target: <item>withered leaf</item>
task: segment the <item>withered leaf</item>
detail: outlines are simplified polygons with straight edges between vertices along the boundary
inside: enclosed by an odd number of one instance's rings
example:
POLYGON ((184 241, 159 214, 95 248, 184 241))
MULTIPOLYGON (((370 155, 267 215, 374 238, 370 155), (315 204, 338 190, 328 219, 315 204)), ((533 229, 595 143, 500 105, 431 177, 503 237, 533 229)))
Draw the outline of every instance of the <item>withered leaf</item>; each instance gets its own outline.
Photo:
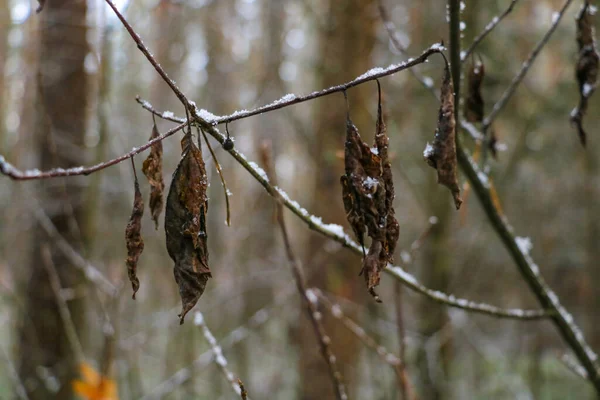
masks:
POLYGON ((441 91, 441 103, 438 118, 438 123, 434 138, 433 145, 428 143, 423 154, 425 159, 428 164, 437 170, 438 179, 438 183, 445 186, 451 191, 456 208, 459 209, 462 202, 457 177, 457 163, 455 137, 456 135, 456 123, 454 113, 455 107, 454 103, 453 86, 448 65, 446 62, 441 91))
POLYGON ((393 261, 393 254, 399 235, 399 227, 394 215, 393 201, 395 197, 391 167, 388 157, 388 146, 389 142, 381 110, 381 96, 380 94, 374 147, 370 148, 367 144, 363 142, 357 129, 348 117, 346 124, 345 159, 345 173, 341 178, 343 201, 348 220, 363 249, 363 263, 360 275, 364 275, 369 293, 374 297, 376 301, 381 302, 374 288, 380 283, 381 271, 386 267, 387 263, 393 261), (364 255, 364 236, 366 232, 371 239, 371 243, 368 253, 364 255))
MULTIPOLYGON (((149 205, 152 219, 155 223, 155 229, 158 229, 159 223, 159 217, 163 207, 164 202, 163 198, 164 186, 165 188, 162 171, 162 159, 163 149, 162 142, 158 141, 152 145, 150 153, 144 162, 142 170, 148 181, 151 187, 149 205)), ((154 122, 151 135, 150 140, 157 138, 160 135, 154 122)))
POLYGON ((466 120, 470 122, 482 122, 484 117, 484 101, 481 92, 481 88, 485 73, 485 68, 483 62, 479 60, 472 62, 468 72, 468 84, 467 97, 465 101, 465 106, 464 111, 466 120))
POLYGON ((166 243, 168 252, 174 263, 174 274, 175 280, 178 285, 183 309, 179 315, 181 325, 185 316, 195 305, 203 293, 211 274, 208 264, 208 257, 206 219, 208 209, 207 180, 205 165, 201 151, 192 141, 191 133, 187 133, 181 141, 182 149, 182 157, 174 173, 167 198, 165 218, 166 243))
POLYGON ((583 118, 587 110, 588 101, 596 88, 598 73, 600 56, 596 47, 594 35, 593 16, 594 14, 588 1, 586 1, 582 7, 576 19, 577 27, 577 40, 579 51, 579 57, 576 66, 576 77, 578 82, 580 97, 579 104, 571 113, 571 121, 577 128, 580 141, 585 148, 587 135, 583 127, 583 118))
POLYGON ((144 248, 144 242, 141 233, 141 221, 144 210, 144 206, 134 165, 133 166, 133 158, 132 163, 134 170, 135 181, 134 186, 134 200, 132 212, 129 221, 127 225, 125 234, 126 238, 126 244, 128 255, 126 261, 129 279, 132 285, 133 293, 132 297, 134 300, 136 294, 139 289, 139 280, 136 274, 138 260, 144 248))

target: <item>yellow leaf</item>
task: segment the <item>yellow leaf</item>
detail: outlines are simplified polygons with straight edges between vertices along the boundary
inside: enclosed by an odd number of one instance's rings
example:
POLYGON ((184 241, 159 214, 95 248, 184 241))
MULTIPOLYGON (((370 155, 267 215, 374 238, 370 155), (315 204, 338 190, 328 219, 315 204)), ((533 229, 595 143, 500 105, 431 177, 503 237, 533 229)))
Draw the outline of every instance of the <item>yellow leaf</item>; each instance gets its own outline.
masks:
POLYGON ((80 370, 83 380, 73 380, 72 385, 73 391, 82 398, 88 400, 118 400, 117 388, 115 382, 111 379, 102 376, 87 363, 80 364, 80 370))

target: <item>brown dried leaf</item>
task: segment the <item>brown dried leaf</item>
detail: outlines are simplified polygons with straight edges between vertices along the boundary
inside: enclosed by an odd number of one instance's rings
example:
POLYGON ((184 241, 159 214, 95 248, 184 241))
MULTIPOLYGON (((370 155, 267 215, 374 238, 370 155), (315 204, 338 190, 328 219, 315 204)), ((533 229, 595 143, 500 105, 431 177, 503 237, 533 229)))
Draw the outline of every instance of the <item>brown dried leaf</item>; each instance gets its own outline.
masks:
POLYGON ((437 170, 438 178, 438 183, 444 185, 451 191, 456 208, 459 209, 462 202, 457 177, 457 164, 455 139, 456 131, 456 125, 454 113, 454 103, 453 86, 448 65, 446 64, 444 76, 441 89, 441 105, 439 111, 438 124, 432 146, 428 142, 423 154, 425 159, 428 164, 437 170))
POLYGON ((139 289, 139 280, 136 275, 137 263, 140 256, 144 248, 144 242, 140 232, 141 232, 141 220, 143 215, 144 209, 143 199, 141 194, 137 177, 134 166, 134 174, 135 178, 134 189, 134 200, 132 212, 129 221, 127 225, 125 234, 126 240, 126 244, 128 255, 126 261, 129 279, 132 285, 133 291, 132 297, 134 300, 136 294, 139 289))
MULTIPOLYGON (((152 145, 150 153, 144 162, 142 170, 148 181, 151 187, 149 205, 152 219, 155 223, 155 229, 158 229, 159 223, 159 217, 163 207, 164 202, 163 198, 164 186, 165 188, 162 171, 162 159, 163 149, 162 142, 158 141, 152 145)), ((151 140, 156 138, 160 135, 154 122, 150 139, 151 140)))
POLYGON ((576 77, 579 85, 580 99, 578 106, 571 112, 571 122, 576 126, 581 143, 585 148, 587 135, 583 127, 583 118, 587 110, 588 100, 596 89, 600 57, 595 42, 593 20, 593 13, 588 2, 586 2, 580 11, 576 19, 577 27, 577 41, 579 49, 579 56, 576 68, 576 77))
POLYGON ((394 190, 391 166, 388 157, 388 146, 389 140, 386 133, 386 129, 381 110, 381 95, 379 101, 375 140, 375 145, 372 149, 362 141, 357 129, 347 117, 346 128, 345 157, 345 174, 341 177, 343 201, 348 220, 364 251, 364 234, 367 233, 371 240, 368 254, 364 254, 362 269, 369 293, 374 297, 376 301, 381 302, 374 289, 380 282, 381 271, 393 260, 393 254, 399 234, 399 227, 394 215, 393 203, 394 197, 394 190))
POLYGON ((470 122, 482 122, 484 117, 484 101, 480 91, 485 74, 485 68, 483 63, 479 60, 472 63, 468 72, 468 84, 467 97, 465 101, 465 106, 464 111, 466 120, 470 122))
POLYGON ((208 257, 206 219, 208 209, 207 186, 207 179, 204 161, 200 149, 193 143, 190 132, 182 140, 182 158, 174 173, 166 203, 165 224, 167 251, 174 262, 174 276, 179 288, 180 296, 182 300, 182 310, 179 315, 181 325, 184 321, 185 315, 193 308, 204 291, 211 274, 208 264, 208 257))

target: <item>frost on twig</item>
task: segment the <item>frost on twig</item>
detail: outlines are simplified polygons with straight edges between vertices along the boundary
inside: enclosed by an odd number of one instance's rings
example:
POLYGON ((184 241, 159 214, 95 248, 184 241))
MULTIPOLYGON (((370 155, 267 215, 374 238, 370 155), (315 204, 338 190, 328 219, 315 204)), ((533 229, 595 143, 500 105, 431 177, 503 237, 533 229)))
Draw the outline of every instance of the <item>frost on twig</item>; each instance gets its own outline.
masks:
POLYGON ((238 381, 228 367, 228 360, 223 356, 222 350, 214 336, 206 324, 202 312, 196 311, 194 318, 194 324, 200 327, 204 337, 208 343, 212 351, 214 357, 213 360, 225 378, 230 384, 235 393, 239 396, 243 395, 238 381))

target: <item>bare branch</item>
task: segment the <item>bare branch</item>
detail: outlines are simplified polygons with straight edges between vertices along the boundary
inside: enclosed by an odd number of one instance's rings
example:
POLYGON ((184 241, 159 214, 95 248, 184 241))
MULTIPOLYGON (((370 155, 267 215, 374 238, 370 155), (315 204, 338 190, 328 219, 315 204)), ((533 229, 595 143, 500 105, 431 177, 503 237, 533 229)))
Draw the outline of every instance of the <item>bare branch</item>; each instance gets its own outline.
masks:
MULTIPOLYGON (((379 12, 391 42, 393 46, 398 52, 402 54, 406 54, 407 50, 402 44, 398 38, 396 33, 396 29, 387 12, 383 4, 383 0, 379 0, 379 12)), ((418 72, 413 69, 410 69, 411 74, 427 89, 437 98, 439 99, 439 96, 433 84, 433 80, 429 77, 425 77, 418 72)))
MULTIPOLYGON (((246 323, 232 330, 220 341, 222 349, 226 348, 230 348, 246 339, 250 334, 270 320, 275 308, 287 305, 287 300, 295 291, 292 285, 288 285, 286 288, 276 295, 273 303, 260 309, 251 316, 246 323)), ((162 382, 157 385, 148 393, 143 396, 140 400, 157 400, 169 395, 177 387, 188 381, 192 377, 192 373, 206 366, 211 362, 213 355, 212 350, 208 350, 197 357, 192 364, 179 370, 162 382)))
MULTIPOLYGON (((406 70, 423 63, 432 55, 436 53, 442 53, 445 49, 443 45, 437 43, 432 45, 417 57, 408 60, 399 64, 392 64, 387 67, 375 67, 366 72, 349 82, 311 93, 304 96, 297 96, 293 94, 289 94, 271 103, 253 110, 247 110, 237 111, 230 115, 226 116, 217 116, 211 120, 206 120, 213 125, 223 124, 280 109, 296 104, 302 103, 308 101, 335 93, 341 93, 355 86, 406 70)), ((195 120, 205 120, 198 115, 194 114, 195 120)))
POLYGON ((525 62, 523 63, 521 68, 501 97, 496 103, 488 116, 483 120, 483 132, 486 132, 501 110, 502 110, 514 93, 529 70, 535 60, 541 51, 543 49, 558 26, 567 9, 571 4, 573 0, 567 0, 559 11, 553 14, 553 20, 552 25, 533 50, 525 62))
MULTIPOLYGON (((574 321, 572 316, 563 306, 558 297, 550 288, 541 275, 539 269, 528 252, 517 240, 514 234, 514 230, 509 224, 507 220, 495 207, 490 192, 490 186, 483 173, 459 143, 457 145, 457 158, 460 165, 469 180, 474 191, 478 197, 492 226, 497 233, 513 259, 529 287, 544 309, 552 310, 552 320, 566 343, 573 351, 587 373, 589 381, 593 384, 597 392, 600 393, 600 373, 597 361, 597 356, 587 343, 581 331, 574 321)), ((549 31, 536 49, 538 51, 526 63, 518 76, 517 85, 528 69, 530 64, 556 27, 567 7, 571 4, 572 0, 567 0, 549 31)), ((460 20, 459 13, 450 12, 450 32, 459 32, 460 20)), ((450 47, 450 52, 453 59, 460 55, 460 46, 459 41, 453 41, 450 47)), ((460 0, 448 0, 451 11, 458 9, 460 0)), ((510 91, 501 104, 499 110, 513 92, 510 91)), ((456 72, 460 75, 460 64, 456 72)), ((492 116, 498 113, 492 112, 492 116)))
POLYGON ((507 15, 511 13, 514 7, 518 0, 512 0, 508 7, 501 15, 493 17, 491 21, 486 25, 484 29, 473 41, 469 48, 465 51, 460 54, 461 58, 461 62, 464 63, 467 58, 471 55, 474 50, 479 44, 507 15))
MULTIPOLYGON (((283 197, 280 195, 274 197, 277 203, 277 219, 281 232, 287 257, 290 264, 298 292, 299 292, 306 306, 308 315, 319 343, 322 355, 328 367, 337 400, 348 400, 346 388, 342 376, 337 367, 336 357, 331 350, 330 346, 331 340, 327 334, 322 323, 322 318, 321 314, 318 310, 318 298, 316 293, 310 289, 307 289, 304 274, 302 268, 293 251, 289 238, 284 218, 283 197)), ((269 150, 263 149, 264 157, 267 161, 267 169, 271 171, 272 179, 277 179, 272 165, 269 150)))
POLYGON ((241 389, 236 379, 231 371, 227 367, 228 363, 226 358, 223 355, 221 346, 219 346, 215 338, 205 322, 203 314, 198 311, 195 313, 194 324, 202 329, 203 334, 209 345, 214 356, 214 361, 224 376, 230 384, 235 393, 239 396, 243 395, 241 389))
POLYGON ((75 267, 81 270, 86 278, 91 282, 100 290, 112 297, 116 297, 118 293, 118 289, 95 267, 82 257, 60 234, 48 216, 42 211, 41 207, 34 207, 34 213, 37 220, 42 228, 46 233, 54 244, 75 267))
POLYGON ((183 104, 186 109, 189 108, 189 103, 186 97, 177 86, 175 82, 171 79, 160 65, 154 58, 139 36, 113 3, 111 0, 106 0, 106 2, 112 9, 115 14, 119 19, 137 45, 138 49, 142 52, 147 59, 156 70, 166 83, 167 83, 174 93, 183 104))
POLYGON ((122 155, 114 159, 89 167, 82 166, 64 169, 62 168, 57 168, 46 171, 40 171, 36 169, 21 171, 8 162, 1 154, 0 157, 0 173, 10 177, 14 180, 32 180, 84 175, 88 175, 124 161, 145 150, 152 146, 153 144, 163 140, 177 132, 187 125, 187 123, 183 123, 166 132, 166 133, 151 140, 139 147, 133 149, 129 152, 122 155))
POLYGON ((42 263, 47 272, 51 288, 54 294, 58 310, 65 329, 66 336, 74 355, 77 364, 82 364, 85 360, 84 352, 78 337, 74 322, 73 322, 70 311, 66 302, 61 293, 61 286, 60 279, 53 262, 51 252, 49 247, 47 244, 43 244, 41 249, 42 253, 42 263))
POLYGON ((378 344, 376 340, 372 336, 368 335, 364 329, 354 321, 344 314, 341 307, 337 304, 333 304, 319 289, 311 289, 318 297, 321 302, 329 311, 333 317, 341 321, 344 326, 349 330, 366 346, 377 353, 381 360, 392 367, 402 385, 406 390, 408 399, 415 399, 414 391, 405 371, 405 366, 400 358, 389 351, 383 346, 378 344))

